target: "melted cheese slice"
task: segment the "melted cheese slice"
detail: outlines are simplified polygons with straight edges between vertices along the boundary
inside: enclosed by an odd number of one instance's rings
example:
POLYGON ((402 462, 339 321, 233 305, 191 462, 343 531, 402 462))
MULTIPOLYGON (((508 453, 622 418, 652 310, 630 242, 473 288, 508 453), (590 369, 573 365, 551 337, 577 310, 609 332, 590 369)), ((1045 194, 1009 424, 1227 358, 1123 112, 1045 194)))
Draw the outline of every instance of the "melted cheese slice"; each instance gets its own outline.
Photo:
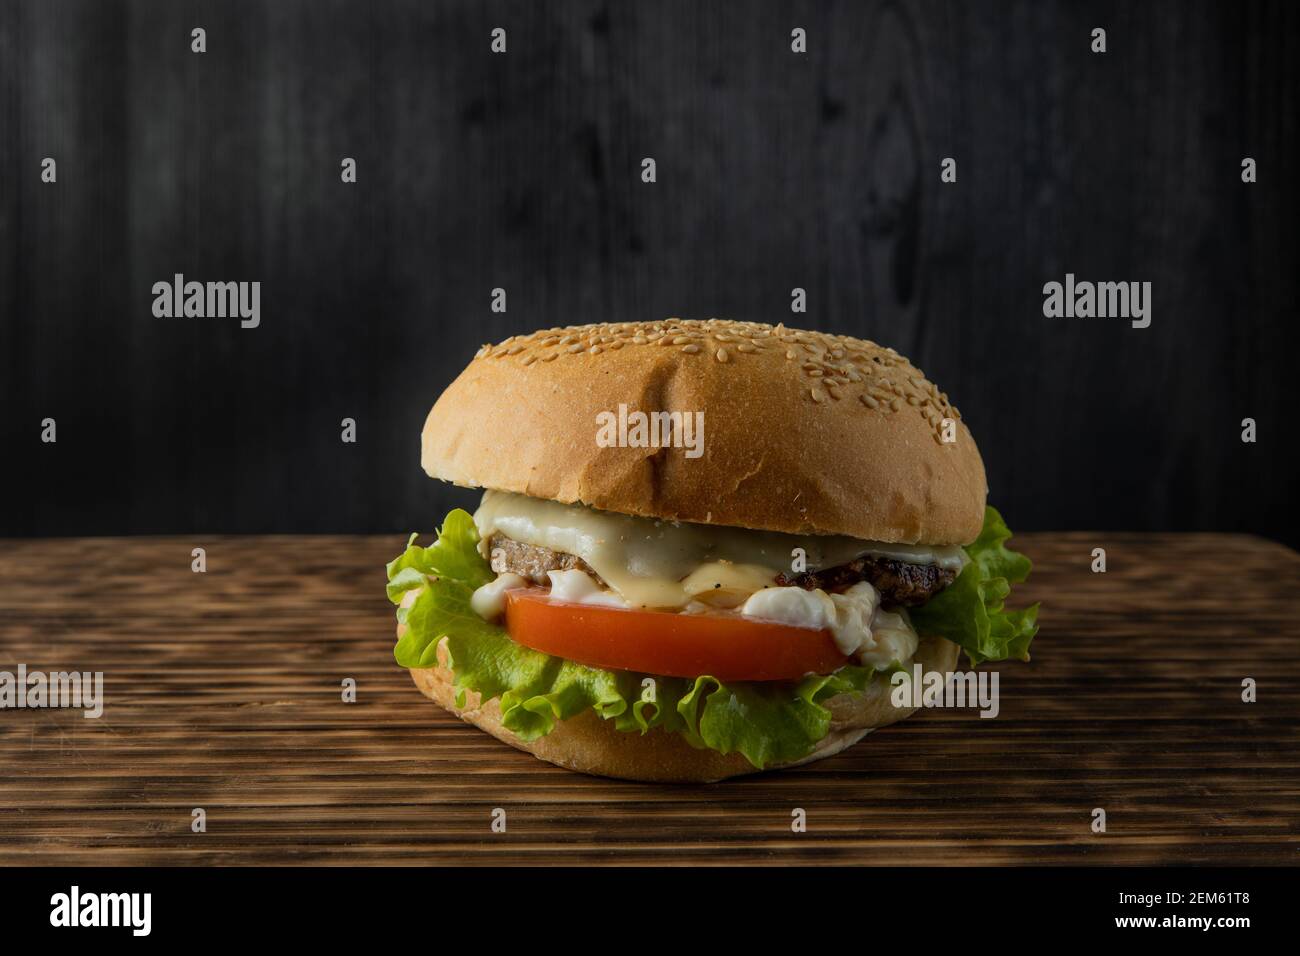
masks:
POLYGON ((808 571, 835 567, 865 555, 885 557, 920 565, 932 564, 959 572, 966 559, 960 546, 928 547, 865 541, 842 536, 799 535, 641 518, 516 494, 488 490, 473 518, 484 544, 496 531, 522 543, 579 556, 632 607, 680 608, 708 590, 728 590, 734 593, 750 593, 773 584, 779 571, 790 569, 794 548, 804 549, 808 571))

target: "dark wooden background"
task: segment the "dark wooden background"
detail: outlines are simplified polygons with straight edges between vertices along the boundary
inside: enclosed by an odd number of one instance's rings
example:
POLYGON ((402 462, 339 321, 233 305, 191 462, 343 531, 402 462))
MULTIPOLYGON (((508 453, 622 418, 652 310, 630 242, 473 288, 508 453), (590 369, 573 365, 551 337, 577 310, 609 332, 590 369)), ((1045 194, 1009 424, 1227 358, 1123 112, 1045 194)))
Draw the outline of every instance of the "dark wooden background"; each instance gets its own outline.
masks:
POLYGON ((12 490, 0 512, 0 535, 428 530, 449 503, 471 500, 428 481, 418 469, 418 430, 430 403, 481 342, 549 324, 676 315, 782 321, 865 335, 906 352, 951 394, 976 433, 990 471, 991 496, 1019 528, 1241 529, 1300 544, 1292 497, 1297 280, 1298 11, 1295 3, 928 3, 274 2, 37 2, 0 4, 0 480, 12 490), (178 272, 199 280, 261 280, 263 325, 245 332, 232 320, 155 319, 150 286, 178 272), (1043 318, 1041 285, 1070 271, 1086 279, 1152 281, 1154 324, 1043 318), (793 286, 808 289, 809 314, 790 316, 793 286), (1260 443, 1242 445, 1239 421, 1258 419, 1260 443), (958 159, 958 184, 939 183, 943 156, 958 159), (1109 53, 1089 52, 1092 27, 1108 29, 1109 53), (792 27, 808 30, 810 53, 790 53, 792 27), (358 159, 359 183, 339 182, 343 156, 358 159), (489 32, 507 28, 509 53, 489 53, 489 32), (1240 182, 1241 157, 1259 161, 1259 183, 1240 182), (358 420, 358 444, 339 442, 342 417, 358 420), (41 445, 39 422, 57 419, 59 443, 41 445), (507 289, 509 312, 489 312, 490 289, 507 289), (639 181, 643 156, 657 158, 659 182, 639 181), (58 184, 40 183, 43 157, 57 158, 58 184), (207 29, 208 53, 190 53, 192 27, 207 29))

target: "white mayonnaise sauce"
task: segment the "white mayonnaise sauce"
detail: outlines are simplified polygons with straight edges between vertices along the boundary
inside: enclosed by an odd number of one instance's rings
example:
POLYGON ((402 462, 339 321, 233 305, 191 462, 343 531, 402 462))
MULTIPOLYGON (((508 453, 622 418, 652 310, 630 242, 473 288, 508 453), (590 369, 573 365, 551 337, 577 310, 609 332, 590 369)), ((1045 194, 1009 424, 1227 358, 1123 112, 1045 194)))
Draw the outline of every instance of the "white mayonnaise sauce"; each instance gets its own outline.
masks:
POLYGON ((524 587, 529 583, 520 575, 513 573, 505 573, 498 576, 495 580, 476 589, 471 597, 471 609, 486 621, 493 621, 504 613, 505 601, 505 591, 513 588, 524 587))
POLYGON ((739 610, 743 616, 796 626, 830 630, 840 652, 856 659, 862 664, 883 667, 894 661, 904 663, 913 658, 920 640, 904 614, 884 611, 880 608, 880 595, 869 582, 860 582, 841 594, 828 594, 820 589, 811 591, 795 587, 770 588, 754 593, 739 610))

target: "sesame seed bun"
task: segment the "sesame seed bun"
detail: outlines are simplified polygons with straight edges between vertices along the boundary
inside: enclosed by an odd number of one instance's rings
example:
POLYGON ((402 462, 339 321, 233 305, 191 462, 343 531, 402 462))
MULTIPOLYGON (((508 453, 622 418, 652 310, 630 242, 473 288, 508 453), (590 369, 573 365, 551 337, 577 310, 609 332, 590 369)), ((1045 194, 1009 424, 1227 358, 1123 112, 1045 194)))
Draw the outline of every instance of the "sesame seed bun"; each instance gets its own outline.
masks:
MULTIPOLYGON (((710 782, 758 771, 740 754, 693 748, 680 735, 655 729, 643 735, 619 730, 590 710, 557 724, 550 734, 525 742, 502 725, 498 700, 482 702, 479 694, 467 691, 464 708, 457 707, 451 671, 441 667, 411 669, 412 680, 425 695, 445 709, 512 746, 567 769, 602 776, 650 782, 710 782)), ((764 769, 778 769, 827 758, 853 745, 871 731, 911 716, 917 708, 895 708, 890 700, 890 687, 879 677, 861 694, 841 694, 823 703, 833 713, 830 733, 818 743, 814 751, 796 762, 773 765, 764 769)), ((940 637, 923 638, 914 659, 926 671, 952 671, 956 666, 958 647, 940 637)), ((444 647, 439 646, 439 661, 445 661, 444 647)))
POLYGON ((987 488, 982 460, 973 438, 945 396, 900 354, 865 340, 753 323, 670 319, 658 322, 602 324, 552 329, 516 337, 483 349, 435 403, 422 432, 422 465, 430 476, 464 486, 495 489, 633 515, 801 534, 840 534, 881 542, 941 545, 970 543, 982 527, 987 488), (704 413, 703 455, 690 459, 683 448, 600 447, 596 415, 617 412, 622 403, 631 411, 704 413), (944 419, 950 419, 954 442, 942 442, 944 419))

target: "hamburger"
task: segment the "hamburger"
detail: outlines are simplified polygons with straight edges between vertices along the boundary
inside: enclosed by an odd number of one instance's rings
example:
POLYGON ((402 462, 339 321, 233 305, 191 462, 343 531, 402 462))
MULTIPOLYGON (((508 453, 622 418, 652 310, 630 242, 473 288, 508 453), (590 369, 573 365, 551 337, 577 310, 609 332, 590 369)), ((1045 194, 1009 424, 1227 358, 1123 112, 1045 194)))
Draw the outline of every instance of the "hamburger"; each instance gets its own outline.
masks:
POLYGON ((1007 610, 1009 587, 1029 574, 1029 560, 1004 546, 1011 533, 987 500, 985 471, 976 443, 949 398, 896 351, 856 338, 747 322, 673 319, 554 328, 484 346, 433 406, 422 432, 422 467, 432 478, 484 491, 475 514, 452 510, 428 547, 415 536, 387 568, 389 597, 397 606, 396 660, 434 702, 512 746, 570 770, 640 781, 708 781, 825 758, 915 711, 910 692, 896 705, 893 686, 933 672, 949 674, 963 651, 971 663, 1027 658, 1038 609, 1007 610))

